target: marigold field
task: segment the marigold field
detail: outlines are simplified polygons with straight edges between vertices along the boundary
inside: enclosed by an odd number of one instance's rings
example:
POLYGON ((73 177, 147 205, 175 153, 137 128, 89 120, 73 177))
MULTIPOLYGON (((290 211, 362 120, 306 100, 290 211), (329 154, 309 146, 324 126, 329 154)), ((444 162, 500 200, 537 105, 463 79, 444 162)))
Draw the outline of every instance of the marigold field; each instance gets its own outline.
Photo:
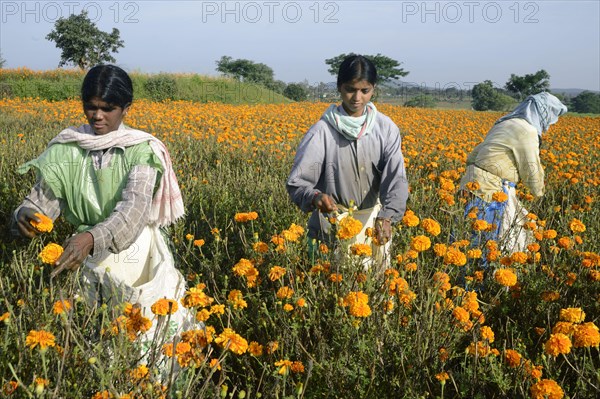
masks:
POLYGON ((537 238, 527 251, 506 256, 492 241, 484 248, 471 247, 469 239, 487 226, 463 215, 464 202, 456 192, 468 152, 479 143, 500 113, 417 109, 379 104, 378 108, 400 126, 411 192, 405 217, 394 227, 393 260, 391 269, 364 271, 360 260, 371 251, 356 245, 349 256, 335 257, 333 248, 321 247, 321 258, 309 259, 304 229, 307 218, 290 201, 284 187, 300 137, 328 106, 324 103, 237 105, 136 101, 125 123, 152 133, 165 142, 171 153, 187 207, 186 218, 170 229, 176 263, 188 280, 188 292, 179 302, 166 298, 153 305, 154 319, 145 319, 134 305, 90 307, 78 294, 77 272, 49 279, 56 248, 46 245, 63 242, 73 230, 62 219, 31 241, 10 238, 10 217, 35 181, 33 174, 17 175, 17 166, 41 153, 50 139, 64 127, 85 123, 79 101, 49 102, 37 99, 1 99, 0 104, 0 174, 2 258, 0 268, 0 397, 14 398, 536 398, 600 398, 600 205, 600 118, 566 115, 544 135, 541 153, 546 170, 546 195, 538 200, 519 186, 519 195, 530 212, 528 226, 537 238), (157 339, 149 345, 140 345, 140 336, 153 324, 163 325, 172 310, 182 306, 191 309, 206 328, 187 331, 174 340, 157 339), (482 255, 489 258, 491 267, 486 271, 478 269, 482 255))

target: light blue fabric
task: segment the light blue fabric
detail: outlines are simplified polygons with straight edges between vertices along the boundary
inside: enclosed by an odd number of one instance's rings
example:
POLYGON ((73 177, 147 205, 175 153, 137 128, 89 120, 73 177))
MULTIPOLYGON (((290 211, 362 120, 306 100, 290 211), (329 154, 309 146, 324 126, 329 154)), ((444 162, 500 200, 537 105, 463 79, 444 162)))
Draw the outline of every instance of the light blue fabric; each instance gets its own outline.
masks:
POLYGON ((338 106, 334 104, 330 105, 321 118, 332 125, 337 131, 349 140, 356 140, 372 131, 376 118, 377 110, 374 104, 370 102, 365 107, 365 113, 359 117, 348 116, 345 112, 342 106, 338 106))
POLYGON ((509 119, 516 118, 524 119, 529 123, 536 128, 540 136, 548 130, 549 126, 557 122, 559 117, 567 112, 567 107, 557 98, 551 94, 546 92, 542 92, 534 95, 529 96, 510 113, 497 120, 496 124, 509 119))

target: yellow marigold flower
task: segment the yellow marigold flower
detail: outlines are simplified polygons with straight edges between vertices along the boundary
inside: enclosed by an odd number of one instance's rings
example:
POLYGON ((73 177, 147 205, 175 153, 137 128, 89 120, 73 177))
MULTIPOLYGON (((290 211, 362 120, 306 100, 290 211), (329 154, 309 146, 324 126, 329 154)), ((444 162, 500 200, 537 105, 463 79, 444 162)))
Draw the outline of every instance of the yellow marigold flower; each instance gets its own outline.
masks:
POLYGON ((291 298, 294 293, 294 290, 291 288, 287 286, 286 286, 279 288, 279 289, 276 294, 276 297, 279 299, 287 299, 291 298))
POLYGON ((279 367, 278 374, 283 375, 287 375, 292 365, 292 361, 288 360, 282 360, 284 359, 274 362, 275 366, 279 367))
POLYGON ((329 249, 325 243, 320 243, 319 246, 319 251, 323 254, 327 254, 329 251, 329 249))
POLYGON ((546 302, 552 302, 557 300, 560 298, 560 294, 556 291, 546 291, 541 294, 541 299, 546 302))
POLYGON ((480 331, 481 337, 483 340, 487 340, 489 344, 490 343, 493 343, 495 339, 495 335, 493 331, 490 327, 486 326, 482 326, 480 331))
POLYGON ((399 303, 408 308, 410 307, 411 303, 415 300, 417 296, 416 295, 413 291, 407 289, 398 293, 397 295, 399 303))
POLYGON ((540 251, 540 245, 537 243, 532 243, 527 246, 527 248, 528 250, 533 253, 536 253, 540 251))
POLYGON ((564 393, 561 387, 553 380, 548 379, 544 379, 531 386, 530 391, 532 399, 561 399, 564 397, 564 393))
POLYGON ((439 243, 437 244, 435 244, 433 248, 434 251, 437 256, 442 257, 446 254, 447 250, 447 246, 445 244, 439 243))
POLYGON ((67 300, 59 300, 54 303, 53 308, 53 313, 57 315, 65 313, 71 310, 72 306, 71 301, 67 300))
POLYGON ((1 315, 0 316, 0 322, 4 321, 6 320, 7 322, 10 318, 10 312, 6 312, 1 315))
POLYGON ((268 252, 268 244, 267 244, 264 242, 260 241, 253 244, 253 250, 259 253, 260 253, 264 254, 268 252))
POLYGON ((161 298, 154 303, 151 307, 151 311, 156 315, 160 316, 164 316, 176 313, 178 309, 178 305, 176 301, 171 299, 161 298))
POLYGON ((198 239, 193 241, 193 245, 197 247, 201 247, 205 244, 205 240, 203 239, 198 239))
POLYGON ((472 230, 477 231, 485 231, 488 229, 489 225, 487 221, 480 219, 478 219, 474 221, 471 226, 472 230))
POLYGON ((446 291, 447 291, 451 288, 450 279, 449 275, 443 272, 435 272, 433 276, 433 280, 440 293, 444 296, 446 291))
POLYGON ((569 249, 573 244, 572 240, 568 237, 562 237, 558 239, 557 243, 559 247, 565 249, 569 249))
POLYGON ((402 222, 405 226, 410 227, 415 227, 419 225, 420 221, 420 219, 415 215, 413 211, 409 210, 406 210, 404 215, 402 219, 402 222))
POLYGON ((369 299, 367 295, 361 291, 356 292, 351 292, 346 295, 343 300, 343 306, 349 306, 349 311, 352 316, 357 317, 367 317, 371 315, 371 310, 368 304, 369 299))
POLYGON ((49 243, 51 244, 46 245, 39 254, 39 258, 43 263, 53 265, 55 264, 62 254, 64 250, 63 247, 58 244, 54 243, 49 243))
POLYGON ((491 349, 488 344, 480 341, 476 343, 472 342, 467 348, 467 353, 474 356, 476 355, 480 357, 485 357, 491 354, 492 354, 491 349))
POLYGON ((445 383, 446 380, 449 379, 449 376, 447 372, 442 372, 435 375, 435 378, 442 383, 445 383))
POLYGON ((412 250, 419 252, 421 252, 425 251, 431 247, 431 241, 428 236, 420 235, 419 236, 413 237, 410 245, 412 250))
POLYGON ((501 191, 500 191, 492 194, 492 201, 499 202, 504 202, 508 199, 508 195, 501 191))
POLYGON ((465 254, 458 249, 450 246, 447 250, 444 256, 444 264, 450 264, 458 266, 463 266, 467 263, 467 258, 465 254))
POLYGON ((512 349, 507 349, 505 353, 505 360, 508 366, 512 368, 516 368, 520 366, 522 356, 516 351, 512 349))
POLYGON ((203 291, 205 284, 198 284, 198 285, 189 289, 181 300, 182 305, 186 308, 195 307, 205 307, 210 305, 214 300, 213 298, 207 295, 203 291))
POLYGON ((39 345, 40 349, 44 350, 49 347, 55 347, 55 336, 51 333, 47 331, 42 330, 36 331, 38 330, 31 330, 28 334, 26 338, 26 346, 28 346, 32 349, 39 345))
POLYGON ((353 255, 358 256, 371 256, 372 254, 372 249, 370 245, 366 244, 357 243, 350 246, 350 250, 353 255))
POLYGON ((482 256, 482 250, 478 248, 475 248, 467 250, 467 258, 472 259, 480 259, 482 256))
POLYGON ((594 347, 598 348, 600 344, 600 335, 599 328, 592 322, 588 322, 575 326, 575 330, 573 334, 573 346, 578 348, 581 347, 594 347))
POLYGON ((473 274, 473 276, 474 280, 478 282, 482 282, 484 277, 483 271, 475 271, 473 274))
POLYGON ((305 307, 306 305, 306 300, 303 298, 298 298, 296 302, 296 306, 301 307, 305 307))
POLYGON ((136 383, 145 378, 149 375, 149 370, 147 366, 145 365, 141 365, 131 370, 130 369, 129 374, 130 378, 136 383))
POLYGON ((417 263, 413 262, 409 263, 408 263, 404 266, 404 270, 408 272, 413 272, 417 271, 418 267, 417 263))
POLYGON ((441 227, 439 223, 433 219, 427 218, 422 220, 420 224, 423 229, 429 234, 433 236, 438 236, 441 232, 441 227))
POLYGON ((573 233, 581 233, 586 231, 586 226, 579 220, 575 218, 570 222, 569 227, 573 233))
POLYGON ((194 235, 193 235, 189 233, 188 234, 187 233, 185 237, 188 241, 192 241, 194 239, 194 235))
POLYGON ((570 339, 567 335, 560 333, 556 334, 552 334, 544 346, 545 352, 550 355, 555 357, 561 354, 568 354, 571 350, 572 344, 570 339))
POLYGON ((235 332, 235 331, 229 328, 225 328, 223 332, 217 337, 213 340, 221 347, 239 355, 240 355, 246 352, 248 348, 248 344, 246 340, 235 332))
POLYGON ((38 232, 44 233, 48 233, 52 231, 53 227, 53 220, 48 217, 47 216, 40 213, 34 213, 34 215, 41 221, 37 222, 35 220, 31 220, 30 223, 38 232))
POLYGON ((294 309, 293 305, 287 303, 283 306, 283 310, 287 312, 290 312, 294 310, 294 309))
POLYGON ((462 307, 458 306, 456 307, 455 307, 452 314, 456 320, 462 323, 468 322, 470 317, 469 312, 462 307))
POLYGON ((495 280, 500 284, 507 287, 511 287, 517 284, 517 277, 514 273, 514 272, 508 269, 497 269, 494 275, 495 280))
POLYGON ((575 325, 573 323, 565 321, 559 321, 554 325, 552 329, 552 333, 555 334, 561 333, 569 336, 572 335, 575 329, 575 325))
POLYGON ((560 320, 573 323, 582 323, 585 319, 585 312, 580 308, 567 308, 560 310, 560 320))
POLYGON ((258 216, 257 212, 250 212, 246 213, 236 213, 233 219, 237 222, 242 223, 255 220, 259 217, 258 216))
POLYGON ((535 380, 539 380, 541 378, 542 374, 543 366, 539 365, 538 366, 534 366, 530 361, 526 361, 525 364, 525 372, 530 375, 531 378, 535 380))
POLYGON ((553 239, 557 237, 557 233, 556 230, 550 229, 549 230, 545 230, 543 233, 543 238, 546 239, 553 239))
POLYGON ((264 348, 264 347, 257 342, 256 341, 252 341, 249 345, 248 350, 249 353, 256 357, 261 356, 262 356, 264 348))
POLYGON ((510 258, 512 262, 521 264, 525 264, 526 263, 528 258, 526 253, 522 252, 516 252, 512 254, 511 254, 510 258))
POLYGON ((213 369, 221 370, 222 368, 220 363, 218 359, 216 358, 212 358, 209 363, 210 368, 213 369))
POLYGON ((243 296, 240 290, 234 289, 229 293, 228 298, 229 302, 233 305, 234 309, 242 309, 248 307, 247 303, 243 298, 243 296))
POLYGON ((202 309, 198 311, 197 311, 195 316, 196 320, 200 322, 204 322, 208 320, 211 314, 212 313, 208 310, 206 309, 202 309))
POLYGON ((269 278, 271 281, 275 281, 279 279, 285 275, 286 273, 286 269, 282 267, 278 266, 274 266, 270 269, 269 274, 269 278))
POLYGON ((223 315, 225 311, 225 305, 219 304, 218 304, 210 307, 210 313, 213 314, 219 315, 223 315))
POLYGON ((234 265, 233 269, 232 269, 235 274, 239 276, 244 276, 253 268, 253 264, 250 260, 243 258, 241 258, 239 262, 234 265))
POLYGON ((331 282, 338 283, 342 282, 343 278, 342 274, 335 273, 331 273, 328 278, 331 282))
POLYGON ((359 234, 362 229, 363 225, 359 220, 355 219, 351 216, 346 216, 339 222, 338 226, 337 237, 343 240, 352 238, 359 234))
POLYGON ((470 181, 465 184, 465 188, 470 191, 475 191, 479 190, 480 186, 478 182, 474 181, 470 181))

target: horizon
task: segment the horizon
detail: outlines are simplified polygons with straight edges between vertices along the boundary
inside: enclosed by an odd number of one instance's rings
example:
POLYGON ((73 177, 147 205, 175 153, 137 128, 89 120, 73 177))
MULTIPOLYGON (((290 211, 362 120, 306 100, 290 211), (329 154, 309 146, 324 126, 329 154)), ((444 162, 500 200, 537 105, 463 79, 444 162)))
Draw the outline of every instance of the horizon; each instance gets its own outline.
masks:
POLYGON ((35 70, 57 69, 61 51, 44 37, 53 29, 56 19, 87 9, 89 17, 100 30, 110 32, 113 27, 119 29, 124 45, 114 56, 118 65, 131 72, 152 73, 194 73, 217 78, 216 61, 223 55, 264 63, 274 70, 274 78, 288 83, 308 81, 311 85, 336 81, 328 72, 325 59, 351 52, 369 55, 380 53, 398 61, 410 74, 398 81, 410 85, 468 90, 484 80, 491 80, 495 87, 503 87, 512 74, 522 76, 543 69, 549 73, 551 88, 600 91, 600 2, 592 0, 562 1, 376 1, 365 4, 357 1, 154 1, 74 1, 43 2, 39 1, 0 1, 0 52, 7 68, 25 67, 35 70))

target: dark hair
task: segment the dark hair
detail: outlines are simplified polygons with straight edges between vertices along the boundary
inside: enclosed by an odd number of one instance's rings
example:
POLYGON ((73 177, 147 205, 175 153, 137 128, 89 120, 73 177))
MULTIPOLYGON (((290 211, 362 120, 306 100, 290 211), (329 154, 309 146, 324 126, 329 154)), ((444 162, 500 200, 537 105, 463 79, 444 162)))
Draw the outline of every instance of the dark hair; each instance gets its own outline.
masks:
POLYGON ((377 83, 377 71, 375 66, 372 61, 365 57, 360 55, 356 55, 352 54, 344 59, 339 68, 337 80, 337 84, 338 88, 345 83, 356 81, 365 80, 374 85, 377 83))
POLYGON ((133 99, 133 84, 128 74, 122 69, 113 65, 97 65, 90 69, 83 80, 81 91, 81 98, 83 102, 88 102, 91 98, 96 97, 100 98, 104 102, 124 108, 132 103, 133 99))

